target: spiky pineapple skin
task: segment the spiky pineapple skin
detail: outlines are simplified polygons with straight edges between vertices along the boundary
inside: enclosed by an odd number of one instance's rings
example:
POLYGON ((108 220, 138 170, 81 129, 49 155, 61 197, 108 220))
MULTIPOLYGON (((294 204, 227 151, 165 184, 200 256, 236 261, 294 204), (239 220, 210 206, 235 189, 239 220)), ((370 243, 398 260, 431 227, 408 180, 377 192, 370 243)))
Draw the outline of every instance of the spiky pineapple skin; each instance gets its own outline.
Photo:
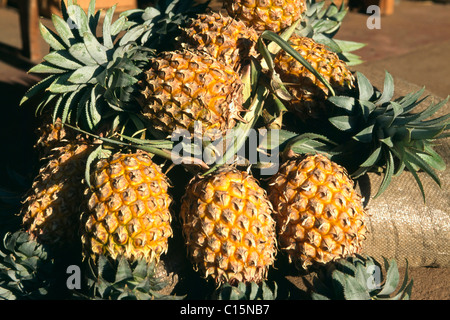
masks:
POLYGON ((293 24, 296 20, 300 19, 302 14, 306 9, 306 0, 224 0, 225 7, 229 15, 244 22, 256 30, 259 31, 269 30, 275 32, 279 32, 293 24))
POLYGON ((82 238, 84 256, 92 258, 95 262, 99 255, 104 255, 116 259, 123 256, 130 261, 144 259, 149 262, 158 262, 161 255, 168 251, 168 240, 172 235, 170 206, 172 199, 168 192, 169 184, 168 179, 159 166, 153 162, 149 155, 143 151, 129 154, 119 152, 97 162, 91 177, 91 187, 86 190, 87 206, 82 216, 82 238))
MULTIPOLYGON (((324 115, 327 111, 324 101, 331 94, 326 86, 308 70, 297 60, 283 50, 280 50, 274 58, 275 71, 279 74, 281 79, 286 85, 286 87, 293 98, 287 102, 287 108, 297 114, 302 120, 306 120, 310 118, 318 118, 324 115)), ((324 45, 318 43, 312 39, 307 37, 303 37, 293 34, 289 40, 290 45, 306 60, 310 63, 313 68, 317 70, 322 77, 329 82, 335 93, 339 94, 350 88, 354 88, 354 77, 345 62, 340 59, 337 54, 331 51, 324 45)))
POLYGON ((187 130, 193 135, 196 123, 201 125, 201 134, 214 140, 222 136, 226 131, 234 126, 242 111, 243 95, 243 84, 238 74, 231 68, 221 63, 207 54, 185 50, 170 52, 165 52, 151 61, 151 67, 146 73, 146 78, 141 82, 142 88, 142 99, 140 99, 143 114, 155 128, 169 134, 177 130, 187 130))
POLYGON ((83 193, 79 191, 84 189, 83 181, 86 161, 89 153, 91 149, 90 145, 83 143, 68 143, 67 145, 53 148, 48 156, 48 161, 40 170, 34 181, 21 210, 23 218, 23 226, 30 234, 32 239, 37 239, 39 242, 55 246, 63 246, 79 240, 79 223, 83 193))
POLYGON ((222 169, 205 177, 197 177, 191 180, 183 197, 180 213, 183 231, 187 246, 189 255, 195 267, 199 269, 206 278, 211 276, 217 283, 260 282, 266 278, 268 269, 274 262, 276 251, 276 245, 275 222, 272 217, 272 206, 267 198, 266 191, 260 187, 256 179, 246 172, 231 167, 222 169))
POLYGON ((316 263, 323 264, 338 258, 346 257, 360 252, 367 230, 365 222, 366 214, 361 197, 354 189, 353 182, 348 176, 344 168, 333 162, 323 155, 318 154, 302 158, 289 160, 282 165, 277 173, 270 180, 268 186, 268 196, 274 207, 280 249, 288 254, 289 260, 295 263, 298 268, 305 269, 316 263))
POLYGON ((255 48, 258 38, 258 34, 254 29, 249 27, 241 21, 238 21, 228 16, 224 16, 219 13, 213 12, 209 14, 199 14, 195 19, 191 19, 183 29, 182 34, 179 38, 180 45, 186 48, 194 49, 206 52, 224 64, 233 68, 238 72, 251 56, 257 57, 257 53, 255 48))

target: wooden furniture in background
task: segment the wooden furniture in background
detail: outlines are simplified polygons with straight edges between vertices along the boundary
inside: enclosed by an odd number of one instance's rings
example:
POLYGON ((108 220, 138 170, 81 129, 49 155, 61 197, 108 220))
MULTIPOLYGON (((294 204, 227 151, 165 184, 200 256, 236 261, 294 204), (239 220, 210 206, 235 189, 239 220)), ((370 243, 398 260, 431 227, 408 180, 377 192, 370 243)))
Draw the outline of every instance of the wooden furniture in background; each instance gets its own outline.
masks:
POLYGON ((22 49, 23 55, 29 59, 33 62, 38 62, 41 58, 41 53, 39 23, 39 11, 38 0, 19 0, 18 5, 20 20, 20 24, 22 45, 22 49))
POLYGON ((380 2, 380 6, 381 14, 388 15, 390 15, 394 13, 394 10, 395 0, 381 0, 380 2))

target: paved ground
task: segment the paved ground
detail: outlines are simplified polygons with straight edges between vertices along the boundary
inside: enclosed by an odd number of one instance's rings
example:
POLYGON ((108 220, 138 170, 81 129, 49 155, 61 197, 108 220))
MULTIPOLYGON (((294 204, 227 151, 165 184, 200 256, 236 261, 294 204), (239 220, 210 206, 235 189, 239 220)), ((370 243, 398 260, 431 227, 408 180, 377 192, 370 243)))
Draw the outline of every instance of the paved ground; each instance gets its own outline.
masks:
POLYGON ((434 3, 430 1, 402 1, 395 8, 394 15, 381 17, 381 29, 369 29, 365 27, 368 16, 351 12, 347 16, 339 32, 336 37, 344 39, 367 43, 367 46, 357 52, 366 61, 365 65, 388 70, 396 78, 400 78, 420 86, 425 85, 430 91, 439 96, 445 97, 450 94, 450 79, 449 74, 450 66, 444 62, 450 57, 450 5, 434 3))
MULTIPOLYGON (((445 97, 450 94, 450 65, 447 61, 450 57, 450 5, 436 3, 429 1, 409 1, 401 0, 392 16, 382 16, 380 29, 369 30, 366 26, 368 16, 360 13, 350 12, 336 38, 367 43, 366 47, 357 52, 367 62, 354 68, 362 71, 369 70, 387 70, 397 79, 401 79, 416 85, 424 86, 436 96, 445 97)), ((1 157, 2 165, 18 166, 27 158, 32 142, 32 138, 26 129, 33 124, 33 119, 22 114, 17 105, 25 90, 37 79, 26 72, 31 65, 26 59, 20 56, 21 45, 19 27, 19 18, 15 8, 0 8, 0 87, 2 115, 0 119, 0 138, 2 142, 2 153, 11 157, 1 157), (20 119, 15 121, 10 119, 20 119)), ((425 268, 421 267, 411 270, 415 283, 413 299, 450 299, 450 281, 448 268, 425 268)), ((42 40, 42 53, 46 53, 47 47, 42 40)), ((43 20, 47 24, 49 20, 43 20)))

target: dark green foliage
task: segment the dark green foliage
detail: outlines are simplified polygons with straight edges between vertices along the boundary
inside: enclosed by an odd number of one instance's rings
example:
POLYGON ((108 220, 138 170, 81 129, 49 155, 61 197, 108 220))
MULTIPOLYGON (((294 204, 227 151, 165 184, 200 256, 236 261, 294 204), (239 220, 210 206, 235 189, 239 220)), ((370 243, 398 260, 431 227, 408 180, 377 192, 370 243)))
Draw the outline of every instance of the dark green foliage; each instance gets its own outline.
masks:
POLYGON ((118 261, 109 259, 104 256, 99 256, 96 264, 92 260, 88 260, 87 280, 88 294, 83 297, 90 299, 115 300, 144 300, 165 299, 178 300, 184 298, 180 296, 165 295, 157 292, 165 288, 167 284, 156 277, 155 270, 155 265, 148 263, 142 259, 132 263, 128 262, 125 258, 119 258, 118 261))
POLYGON ((275 300, 277 296, 278 286, 274 281, 272 289, 264 280, 261 284, 259 284, 252 282, 248 283, 240 282, 236 285, 232 285, 227 283, 222 284, 213 294, 213 299, 222 300, 275 300))

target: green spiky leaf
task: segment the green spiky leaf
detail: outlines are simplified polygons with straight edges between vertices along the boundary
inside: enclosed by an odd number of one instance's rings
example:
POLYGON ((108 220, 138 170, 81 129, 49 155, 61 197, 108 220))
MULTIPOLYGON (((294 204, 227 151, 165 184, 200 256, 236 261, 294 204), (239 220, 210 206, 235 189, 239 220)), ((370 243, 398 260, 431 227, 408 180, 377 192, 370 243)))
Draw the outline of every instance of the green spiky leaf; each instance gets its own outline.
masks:
POLYGON ((69 18, 67 16, 66 20, 55 14, 53 14, 51 18, 52 21, 56 31, 59 37, 62 41, 64 43, 64 47, 68 48, 69 47, 74 43, 75 38, 70 27, 67 22, 69 18))
POLYGON ((54 50, 62 50, 66 48, 65 44, 61 38, 55 33, 40 22, 39 21, 39 26, 41 35, 42 37, 49 46, 54 50))
POLYGON ((67 70, 75 70, 81 67, 82 65, 77 62, 67 51, 63 50, 58 50, 60 51, 55 51, 51 52, 44 57, 44 60, 53 65, 61 68, 67 70))
POLYGON ((101 44, 98 40, 93 34, 87 32, 83 34, 83 38, 86 48, 90 55, 99 65, 106 64, 108 61, 107 52, 107 48, 101 44))
POLYGON ((103 43, 106 48, 111 49, 113 48, 113 40, 111 32, 111 24, 114 13, 116 6, 115 4, 113 7, 109 8, 106 12, 103 24, 103 43))
POLYGON ((68 22, 70 28, 75 29, 76 29, 76 33, 79 35, 83 35, 85 33, 91 33, 91 31, 89 25, 88 18, 86 14, 80 6, 76 5, 71 5, 67 7, 67 12, 70 19, 68 22))
POLYGON ((278 287, 275 282, 272 284, 273 288, 270 287, 266 281, 261 282, 263 283, 258 284, 254 282, 244 283, 245 282, 240 282, 235 285, 232 285, 228 283, 224 283, 218 288, 215 291, 212 298, 216 300, 275 300, 277 296, 278 287))
POLYGON ((306 0, 307 9, 302 15, 300 20, 301 22, 295 30, 298 35, 311 38, 318 42, 328 46, 333 51, 337 53, 339 57, 349 65, 356 65, 363 62, 361 58, 352 52, 360 49, 366 44, 349 41, 336 39, 335 37, 339 30, 348 11, 348 9, 343 2, 340 8, 333 3, 326 5, 324 1, 306 0))
POLYGON ((10 232, 6 234, 3 240, 3 247, 0 251, 0 299, 10 300, 21 299, 44 299, 49 297, 51 289, 54 284, 55 263, 48 249, 35 241, 30 239, 28 233, 21 230, 13 233, 10 232))

